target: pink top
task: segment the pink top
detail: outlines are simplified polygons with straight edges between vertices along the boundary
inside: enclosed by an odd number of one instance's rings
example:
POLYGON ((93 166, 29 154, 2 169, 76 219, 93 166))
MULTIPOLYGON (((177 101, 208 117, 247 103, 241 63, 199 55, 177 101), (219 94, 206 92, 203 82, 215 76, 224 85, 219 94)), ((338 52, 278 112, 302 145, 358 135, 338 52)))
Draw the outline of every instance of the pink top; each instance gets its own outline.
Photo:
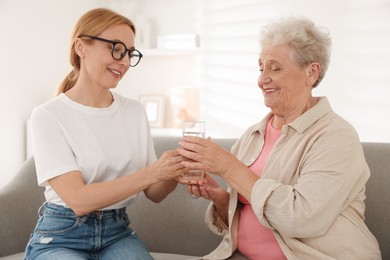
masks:
MULTIPOLYGON (((240 210, 240 214, 238 230, 238 250, 244 255, 252 259, 261 259, 274 260, 287 259, 283 253, 271 229, 269 229, 260 224, 249 202, 244 197, 239 194, 238 196, 239 200, 243 205, 240 210)), ((267 161, 272 148, 279 138, 281 133, 281 129, 276 129, 271 126, 272 118, 267 125, 265 137, 265 143, 261 153, 255 162, 249 167, 259 178, 267 161)))

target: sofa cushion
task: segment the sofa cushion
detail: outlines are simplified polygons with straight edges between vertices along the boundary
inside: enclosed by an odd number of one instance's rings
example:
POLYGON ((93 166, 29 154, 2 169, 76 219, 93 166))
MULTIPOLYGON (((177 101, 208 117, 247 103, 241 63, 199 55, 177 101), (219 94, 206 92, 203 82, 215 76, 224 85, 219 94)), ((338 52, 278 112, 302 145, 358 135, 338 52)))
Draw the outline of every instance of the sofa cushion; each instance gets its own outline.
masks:
POLYGON ((194 256, 180 255, 176 254, 162 253, 151 253, 153 259, 158 260, 178 260, 191 259, 195 259, 198 258, 194 256))
POLYGON ((23 260, 24 253, 17 253, 19 254, 15 254, 3 257, 0 257, 1 260, 23 260))

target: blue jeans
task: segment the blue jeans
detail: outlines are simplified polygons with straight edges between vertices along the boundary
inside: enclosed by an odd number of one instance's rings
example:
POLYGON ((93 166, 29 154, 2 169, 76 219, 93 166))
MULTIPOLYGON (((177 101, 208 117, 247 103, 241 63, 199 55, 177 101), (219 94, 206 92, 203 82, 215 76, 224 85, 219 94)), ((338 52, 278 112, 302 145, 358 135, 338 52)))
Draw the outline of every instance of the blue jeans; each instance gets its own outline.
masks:
POLYGON ((84 216, 78 216, 70 209, 51 203, 46 203, 40 208, 38 222, 26 248, 24 260, 44 260, 65 259, 63 260, 84 259, 115 260, 130 259, 139 260, 153 259, 149 253, 145 245, 128 225, 130 223, 125 208, 95 212, 89 214, 84 216))

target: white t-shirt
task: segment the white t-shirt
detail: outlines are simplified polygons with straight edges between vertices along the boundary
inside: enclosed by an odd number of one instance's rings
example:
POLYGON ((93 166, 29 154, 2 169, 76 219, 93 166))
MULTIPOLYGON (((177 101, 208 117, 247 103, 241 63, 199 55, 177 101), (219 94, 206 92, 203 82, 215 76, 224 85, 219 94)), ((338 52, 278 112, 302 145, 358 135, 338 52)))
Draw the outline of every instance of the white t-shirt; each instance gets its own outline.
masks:
MULTIPOLYGON (((46 187, 45 194, 46 201, 60 205, 67 206, 49 185, 47 181, 52 178, 68 172, 76 170, 80 171, 85 183, 88 184, 112 180, 131 173, 154 162, 156 157, 146 114, 142 104, 134 100, 128 99, 116 93, 112 93, 114 98, 113 104, 106 108, 95 108, 82 105, 73 101, 64 94, 61 94, 55 98, 33 109, 31 118, 32 142, 37 174, 38 184, 46 187)), ((135 196, 110 206, 104 209, 115 209, 127 206, 136 196, 135 196)))

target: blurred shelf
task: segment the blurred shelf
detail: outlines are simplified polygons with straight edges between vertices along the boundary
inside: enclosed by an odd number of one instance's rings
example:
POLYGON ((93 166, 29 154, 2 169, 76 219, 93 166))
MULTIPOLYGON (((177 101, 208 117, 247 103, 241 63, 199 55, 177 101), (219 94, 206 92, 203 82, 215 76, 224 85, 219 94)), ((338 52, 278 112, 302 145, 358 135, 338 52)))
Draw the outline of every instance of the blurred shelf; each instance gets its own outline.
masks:
POLYGON ((150 49, 140 49, 140 50, 144 56, 189 56, 196 55, 198 52, 199 54, 199 48, 187 49, 164 49, 152 48, 150 49))

